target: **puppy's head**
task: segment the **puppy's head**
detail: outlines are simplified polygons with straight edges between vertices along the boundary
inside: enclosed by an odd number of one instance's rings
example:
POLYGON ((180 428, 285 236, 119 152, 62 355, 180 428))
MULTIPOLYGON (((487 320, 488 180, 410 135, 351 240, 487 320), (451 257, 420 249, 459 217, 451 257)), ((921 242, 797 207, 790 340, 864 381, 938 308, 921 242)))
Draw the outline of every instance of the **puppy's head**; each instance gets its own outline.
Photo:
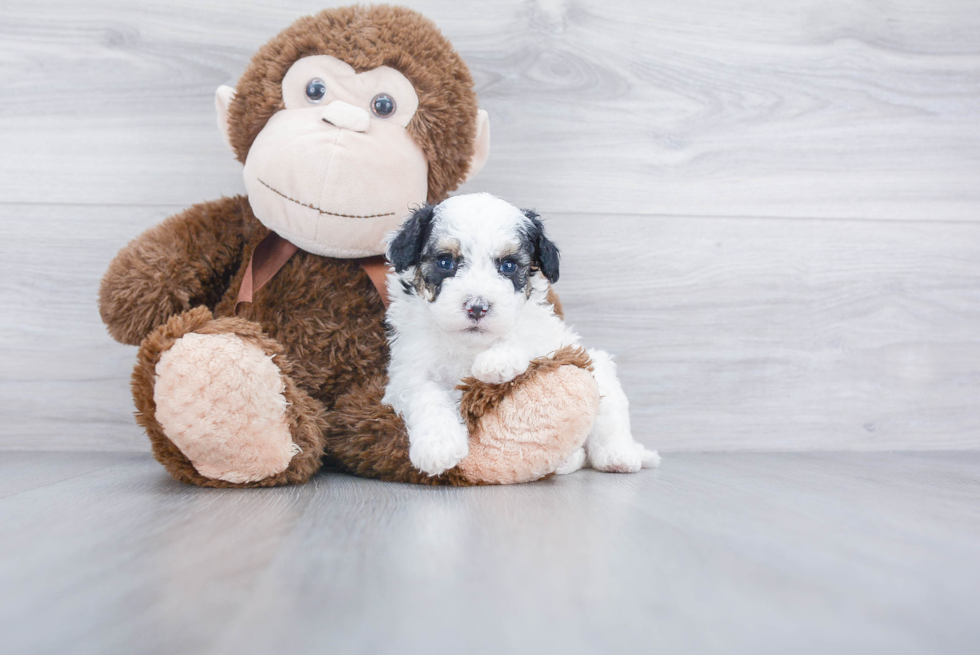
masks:
POLYGON ((512 328, 524 304, 536 293, 546 294, 549 283, 557 281, 559 274, 559 251, 545 235, 543 226, 537 214, 529 210, 521 210, 489 194, 483 193, 452 197, 435 206, 426 206, 416 211, 389 243, 388 257, 401 281, 401 292, 426 304, 435 323, 447 333, 458 333, 474 340, 493 340, 512 328))

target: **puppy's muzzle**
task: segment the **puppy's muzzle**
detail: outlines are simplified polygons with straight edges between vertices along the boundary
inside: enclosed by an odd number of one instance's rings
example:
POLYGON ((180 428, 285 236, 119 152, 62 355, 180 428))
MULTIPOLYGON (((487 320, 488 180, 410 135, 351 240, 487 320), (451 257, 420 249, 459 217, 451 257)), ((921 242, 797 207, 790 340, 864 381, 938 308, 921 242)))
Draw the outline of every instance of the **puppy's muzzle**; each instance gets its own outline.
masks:
POLYGON ((464 305, 467 315, 471 320, 478 321, 484 317, 489 311, 491 307, 491 303, 482 297, 478 297, 468 300, 464 305))

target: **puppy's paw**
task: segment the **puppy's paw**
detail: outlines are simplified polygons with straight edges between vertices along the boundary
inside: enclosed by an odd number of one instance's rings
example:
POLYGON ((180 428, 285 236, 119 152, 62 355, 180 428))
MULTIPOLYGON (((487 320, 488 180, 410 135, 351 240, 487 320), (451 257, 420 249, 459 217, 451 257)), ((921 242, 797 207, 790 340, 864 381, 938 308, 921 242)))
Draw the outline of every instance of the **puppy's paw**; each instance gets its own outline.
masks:
POLYGON ((584 448, 579 448, 568 457, 555 471, 556 474, 561 475, 569 474, 579 470, 585 465, 586 455, 584 448))
POLYGON ((632 442, 620 445, 608 445, 593 447, 589 453, 589 460, 592 467, 601 471, 615 473, 636 473, 643 467, 644 459, 640 452, 632 442))
POLYGON ((464 425, 455 423, 445 425, 440 429, 430 430, 418 435, 410 435, 410 443, 409 456, 411 463, 418 469, 431 476, 437 475, 457 465, 468 453, 468 435, 464 425))
POLYGON ((508 382, 526 371, 530 363, 530 358, 524 353, 517 350, 498 348, 492 348, 481 353, 475 358, 471 373, 479 381, 491 384, 499 384, 508 382))
POLYGON ((656 468, 660 466, 661 458, 657 451, 647 449, 643 444, 635 443, 634 445, 639 453, 641 458, 643 468, 656 468))

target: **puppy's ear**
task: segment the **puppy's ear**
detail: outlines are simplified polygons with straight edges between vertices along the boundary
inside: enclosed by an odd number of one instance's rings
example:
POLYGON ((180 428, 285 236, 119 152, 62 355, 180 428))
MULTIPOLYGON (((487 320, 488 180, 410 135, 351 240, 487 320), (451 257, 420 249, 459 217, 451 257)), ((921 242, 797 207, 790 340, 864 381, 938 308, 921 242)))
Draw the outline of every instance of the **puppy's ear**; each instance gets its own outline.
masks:
POLYGON ((415 211, 402 227, 388 247, 388 258, 398 274, 410 267, 419 265, 422 251, 429 237, 435 208, 431 205, 425 205, 415 211))
POLYGON ((544 227, 539 216, 535 211, 527 209, 522 211, 529 220, 530 224, 527 230, 526 235, 532 245, 535 263, 551 284, 559 280, 559 266, 560 254, 558 248, 545 236, 544 227))

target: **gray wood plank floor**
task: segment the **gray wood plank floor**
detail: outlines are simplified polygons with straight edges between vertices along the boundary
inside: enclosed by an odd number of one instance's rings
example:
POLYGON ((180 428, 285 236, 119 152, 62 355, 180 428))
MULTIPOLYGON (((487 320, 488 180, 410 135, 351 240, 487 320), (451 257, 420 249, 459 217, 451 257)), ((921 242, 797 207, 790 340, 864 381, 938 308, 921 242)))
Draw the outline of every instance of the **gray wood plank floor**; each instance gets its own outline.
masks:
POLYGON ((242 492, 199 489, 174 483, 147 454, 18 453, 0 459, 0 479, 8 478, 0 499, 0 651, 7 653, 412 653, 446 649, 469 653, 975 653, 980 631, 976 616, 980 585, 980 453, 676 454, 666 459, 662 469, 623 476, 587 472, 508 488, 436 489, 381 483, 325 472, 307 486, 242 492), (11 482, 10 472, 27 468, 44 474, 11 482))

